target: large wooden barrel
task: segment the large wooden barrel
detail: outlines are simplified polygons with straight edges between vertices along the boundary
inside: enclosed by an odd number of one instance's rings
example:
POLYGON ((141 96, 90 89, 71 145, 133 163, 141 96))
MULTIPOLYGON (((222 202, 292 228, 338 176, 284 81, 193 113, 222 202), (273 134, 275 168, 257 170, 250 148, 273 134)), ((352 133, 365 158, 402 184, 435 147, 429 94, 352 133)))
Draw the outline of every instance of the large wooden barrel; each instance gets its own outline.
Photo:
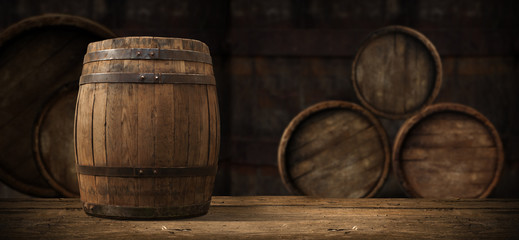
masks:
POLYGON ((97 216, 120 218, 172 218, 202 215, 208 211, 216 173, 219 148, 219 113, 216 87, 209 48, 200 41, 186 39, 149 37, 126 37, 91 43, 85 56, 76 111, 76 155, 81 199, 86 213, 97 216))
POLYGON ((79 197, 79 189, 76 170, 75 166, 74 141, 73 131, 74 127, 74 114, 78 91, 77 81, 64 86, 46 103, 35 125, 33 147, 36 159, 41 172, 51 186, 64 196, 71 197, 79 197))
POLYGON ((353 85, 357 96, 363 105, 375 114, 388 118, 396 119, 408 117, 434 101, 441 87, 442 70, 440 57, 432 43, 423 35, 417 31, 403 26, 389 26, 371 33, 361 46, 357 53, 353 62, 352 73, 353 85))
POLYGON ((497 131, 488 119, 474 109, 464 105, 449 103, 442 103, 429 106, 405 122, 399 131, 396 137, 393 150, 393 168, 402 185, 409 195, 416 197, 435 198, 483 198, 488 196, 497 183, 503 167, 504 157, 502 144, 497 131))
MULTIPOLYGON (((90 42, 114 37, 113 33, 104 27, 92 21, 80 17, 57 14, 49 14, 25 19, 5 29, 0 35, 0 90, 1 99, 0 104, 0 149, 2 153, 0 157, 0 180, 16 190, 30 195, 42 197, 52 197, 60 195, 47 182, 38 169, 33 153, 33 128, 45 104, 64 84, 77 81, 81 74, 83 56, 90 42)), ((72 133, 74 129, 63 129, 72 133)))
POLYGON ((284 184, 293 194, 326 197, 356 198, 373 196, 383 184, 388 172, 390 160, 389 142, 385 131, 377 119, 365 109, 355 104, 341 101, 326 101, 314 105, 301 112, 293 119, 285 130, 281 139, 278 151, 278 166, 284 184))

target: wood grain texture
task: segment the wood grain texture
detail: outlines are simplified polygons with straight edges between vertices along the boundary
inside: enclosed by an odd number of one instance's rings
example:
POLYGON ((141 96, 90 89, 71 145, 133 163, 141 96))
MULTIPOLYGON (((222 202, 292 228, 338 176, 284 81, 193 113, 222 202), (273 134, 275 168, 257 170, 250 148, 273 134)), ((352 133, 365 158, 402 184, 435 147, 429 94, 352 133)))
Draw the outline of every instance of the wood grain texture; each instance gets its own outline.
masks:
POLYGON ((389 118, 403 118, 408 117, 433 101, 437 96, 441 86, 442 67, 440 58, 434 46, 424 35, 410 28, 399 26, 390 26, 378 30, 370 34, 358 51, 353 63, 352 72, 352 80, 355 91, 362 104, 377 115, 389 118))
POLYGON ((450 103, 442 103, 429 106, 419 113, 406 121, 397 134, 393 150, 393 164, 395 172, 404 188, 411 196, 431 198, 483 198, 489 195, 498 182, 504 163, 503 147, 499 135, 490 121, 477 111, 467 106, 450 103))
POLYGON ((356 198, 373 196, 383 183, 387 175, 390 159, 389 145, 386 133, 376 118, 361 107, 353 103, 338 101, 328 101, 316 104, 306 109, 295 117, 285 130, 281 139, 278 152, 278 163, 280 174, 286 187, 295 194, 325 197, 345 197, 356 198))
POLYGON ((229 197, 215 196, 211 202, 212 206, 207 215, 201 217, 184 220, 166 221, 124 221, 94 218, 86 215, 81 208, 81 203, 76 199, 0 199, 0 230, 7 239, 95 239, 106 238, 108 233, 111 239, 159 239, 170 238, 193 239, 515 239, 519 234, 517 223, 519 219, 519 202, 515 200, 494 199, 482 200, 442 200, 420 199, 351 199, 317 198, 298 196, 280 197, 229 197), (84 227, 90 231, 78 231, 77 227, 84 227))
POLYGON ((2 101, 0 101, 0 149, 3 153, 0 159, 0 179, 14 189, 30 195, 51 197, 58 194, 39 172, 35 159, 32 153, 33 128, 47 100, 63 85, 72 82, 76 82, 80 75, 83 55, 89 42, 114 37, 113 33, 104 27, 89 20, 79 17, 57 14, 50 14, 26 19, 7 28, 0 35, 0 78, 2 101))
POLYGON ((75 166, 74 141, 74 136, 73 132, 74 126, 74 113, 78 93, 77 88, 77 84, 70 84, 65 86, 51 99, 46 104, 42 111, 34 128, 33 150, 40 171, 51 186, 61 194, 68 197, 79 197, 79 190, 77 176, 75 166))
MULTIPOLYGON (((89 166, 160 168, 177 167, 194 167, 217 166, 219 143, 219 113, 216 87, 212 85, 184 83, 179 84, 98 83, 80 85, 80 97, 78 101, 77 136, 78 164, 89 166)), ((143 208, 157 208, 198 206, 207 202, 211 199, 215 176, 177 176, 142 178, 103 176, 89 176, 79 173, 82 201, 86 204, 100 204, 104 205, 143 208)), ((173 60, 153 60, 132 59, 128 60, 106 60, 84 63, 83 74, 115 72, 126 73, 177 73, 213 75, 212 66, 208 63, 173 60)), ((194 40, 174 38, 138 37, 126 37, 106 40, 89 44, 88 52, 110 49, 156 48, 171 49, 209 53, 208 47, 204 43, 194 40)), ((178 213, 178 216, 161 215, 156 217, 177 217, 190 214, 178 213)), ((203 214, 191 212, 196 215, 203 214)))

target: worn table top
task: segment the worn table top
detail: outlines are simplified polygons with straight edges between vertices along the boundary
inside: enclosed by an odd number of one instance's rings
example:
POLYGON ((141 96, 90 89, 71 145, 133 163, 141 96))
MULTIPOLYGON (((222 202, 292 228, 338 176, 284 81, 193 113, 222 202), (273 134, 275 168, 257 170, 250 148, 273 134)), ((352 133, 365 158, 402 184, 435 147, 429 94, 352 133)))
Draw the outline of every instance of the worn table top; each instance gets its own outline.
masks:
POLYGON ((208 215, 189 219, 150 221, 116 220, 92 217, 85 214, 78 199, 0 199, 0 230, 2 239, 26 239, 30 238, 57 239, 156 239, 172 238, 189 239, 324 239, 348 238, 399 239, 519 239, 519 200, 492 199, 480 200, 438 200, 416 199, 331 199, 290 196, 221 197, 215 196, 208 215))

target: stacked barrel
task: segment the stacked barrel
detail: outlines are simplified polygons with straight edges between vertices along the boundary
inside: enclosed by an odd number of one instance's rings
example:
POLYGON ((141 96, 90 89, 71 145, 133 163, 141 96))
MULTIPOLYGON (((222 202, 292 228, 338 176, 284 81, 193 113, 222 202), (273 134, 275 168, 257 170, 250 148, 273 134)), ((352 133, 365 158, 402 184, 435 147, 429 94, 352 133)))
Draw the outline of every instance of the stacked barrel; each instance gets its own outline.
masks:
POLYGON ((422 34, 410 28, 399 26, 389 26, 371 33, 360 47, 353 62, 351 79, 358 99, 365 108, 346 102, 325 102, 309 107, 293 119, 283 134, 278 152, 278 161, 280 173, 286 186, 292 193, 326 197, 370 197, 374 195, 386 178, 391 158, 394 172, 408 196, 434 198, 482 198, 488 196, 497 183, 503 166, 504 159, 502 143, 493 125, 481 114, 468 106, 452 103, 433 103, 441 88, 442 78, 441 59, 433 44, 422 34), (389 143, 387 134, 373 114, 390 119, 406 119, 394 140, 392 156, 386 147, 389 143))
POLYGON ((2 133, 0 140, 0 148, 2 152, 0 159, 0 180, 11 188, 28 195, 42 197, 54 197, 58 196, 79 197, 79 192, 74 157, 73 137, 74 115, 78 86, 78 80, 81 74, 83 57, 89 43, 95 41, 116 37, 114 33, 102 25, 82 17, 60 14, 46 14, 25 19, 5 29, 0 35, 0 84, 2 84, 2 101, 0 105, 0 129, 2 133))

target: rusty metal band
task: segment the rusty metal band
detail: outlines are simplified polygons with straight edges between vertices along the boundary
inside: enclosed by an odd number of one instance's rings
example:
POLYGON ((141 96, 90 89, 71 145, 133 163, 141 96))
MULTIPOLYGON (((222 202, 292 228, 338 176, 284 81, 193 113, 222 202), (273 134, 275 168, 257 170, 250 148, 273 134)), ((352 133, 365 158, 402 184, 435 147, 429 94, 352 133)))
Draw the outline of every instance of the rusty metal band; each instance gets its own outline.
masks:
POLYGON ((184 61, 199 62, 203 63, 212 64, 212 60, 210 55, 208 54, 195 51, 186 50, 149 48, 134 48, 132 49, 110 49, 87 53, 84 58, 83 63, 87 63, 96 61, 111 60, 171 60, 184 61))
POLYGON ((156 84, 193 84, 212 85, 216 85, 215 77, 211 75, 195 74, 165 73, 117 73, 98 73, 82 75, 80 78, 80 85, 92 83, 133 83, 156 84))
POLYGON ((144 168, 122 167, 112 167, 94 166, 90 166, 78 165, 77 168, 78 173, 85 175, 117 177, 147 178, 170 177, 197 176, 215 176, 217 172, 217 166, 197 167, 174 167, 144 168))
POLYGON ((181 206, 159 207, 134 207, 98 204, 90 203, 83 203, 83 208, 86 213, 90 215, 101 217, 120 219, 168 219, 192 217, 204 215, 208 212, 210 205, 210 200, 202 203, 193 205, 181 206))

